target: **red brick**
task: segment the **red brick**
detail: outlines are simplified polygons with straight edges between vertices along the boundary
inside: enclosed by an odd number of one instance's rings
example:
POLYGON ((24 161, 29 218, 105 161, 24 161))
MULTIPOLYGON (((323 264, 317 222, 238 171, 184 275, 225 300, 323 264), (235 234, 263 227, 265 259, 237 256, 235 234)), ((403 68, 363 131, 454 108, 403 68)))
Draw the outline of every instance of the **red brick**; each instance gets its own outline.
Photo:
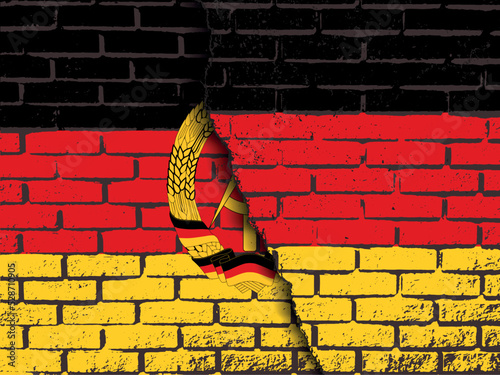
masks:
POLYGON ((369 196, 363 197, 365 204, 365 218, 439 218, 442 214, 442 200, 440 197, 420 196, 390 195, 390 196, 385 195, 383 196, 380 195, 376 196, 369 196))
POLYGON ((500 218, 500 197, 484 197, 480 194, 473 197, 451 197, 447 198, 448 202, 448 218, 458 218, 462 219, 466 218, 471 219, 478 219, 487 218, 496 219, 500 218))
POLYGON ((103 133, 104 142, 106 153, 111 154, 117 153, 122 154, 170 154, 178 131, 172 130, 166 131, 115 131, 103 133))
POLYGON ((492 191, 499 192, 500 190, 500 171, 485 171, 484 174, 484 187, 485 191, 492 191))
POLYGON ((23 233, 24 243, 24 251, 27 253, 95 253, 98 251, 97 244, 97 232, 85 231, 73 231, 59 230, 61 231, 49 232, 44 232, 40 231, 23 233))
POLYGON ((306 126, 306 120, 307 116, 299 115, 294 115, 279 113, 274 114, 237 115, 229 118, 231 129, 231 135, 241 138, 266 139, 290 139, 294 138, 299 139, 312 139, 312 130, 306 126))
POLYGON ((369 169, 363 165, 359 168, 353 169, 319 169, 315 171, 316 177, 316 190, 322 192, 390 192, 394 191, 394 172, 384 169, 377 168, 369 169))
POLYGON ((263 234, 267 244, 271 246, 276 245, 312 245, 316 240, 316 230, 317 222, 310 220, 284 220, 279 218, 275 221, 257 221, 256 224, 259 230, 263 234))
MULTIPOLYGON (((166 156, 162 157, 142 157, 138 159, 139 163, 139 177, 143 179, 167 179, 169 163, 170 158, 166 156)), ((203 156, 199 158, 196 173, 196 180, 212 180, 212 168, 214 160, 219 160, 219 158, 214 159, 203 156)), ((220 158, 222 160, 226 160, 227 164, 227 158, 220 158)))
POLYGON ((36 153, 41 154, 45 153, 52 154, 96 154, 100 152, 100 145, 102 132, 90 131, 53 131, 51 132, 40 132, 30 133, 26 135, 26 151, 29 153, 36 153))
POLYGON ((265 196, 261 196, 259 197, 248 197, 249 215, 252 218, 277 218, 277 200, 275 197, 265 196))
POLYGON ((167 228, 172 229, 174 228, 170 218, 170 211, 168 206, 160 206, 162 207, 148 208, 142 208, 142 227, 147 228, 167 228))
POLYGON ((54 157, 23 155, 9 155, 7 156, 0 156, 0 178, 54 178, 56 175, 56 165, 54 157))
POLYGON ((75 202, 87 203, 96 202, 102 202, 102 184, 95 182, 73 181, 58 179, 59 180, 41 181, 32 181, 28 182, 30 202, 35 202, 39 203, 52 202, 64 203, 75 202))
POLYGON ((134 181, 114 182, 108 185, 108 201, 112 203, 168 203, 167 186, 167 180, 132 180, 134 181))
POLYGON ((63 218, 64 228, 132 228, 136 226, 136 211, 134 207, 124 206, 118 206, 106 204, 100 205, 70 205, 62 206, 63 212, 63 218))
POLYGON ((383 246, 390 245, 394 245, 395 239, 395 223, 388 221, 352 220, 323 220, 316 223, 318 229, 317 244, 320 245, 378 245, 383 246))
POLYGON ((23 198, 22 189, 22 183, 18 181, 0 181, 0 203, 6 202, 11 203, 21 203, 23 198))
POLYGON ((149 253, 166 252, 171 253, 176 251, 176 231, 154 230, 149 230, 137 229, 135 230, 118 230, 103 232, 103 242, 104 252, 109 253, 149 253))
POLYGON ((379 143, 371 143, 366 145, 367 149, 367 165, 405 165, 410 166, 433 165, 440 165, 445 163, 445 146, 441 144, 429 142, 381 142, 379 143))
POLYGON ((282 164, 282 149, 279 141, 265 140, 228 140, 228 146, 231 152, 233 158, 232 163, 234 166, 241 165, 275 165, 282 164))
POLYGON ((30 228, 37 228, 52 229, 57 227, 57 217, 58 207, 43 205, 36 205, 27 204, 23 205, 16 205, 0 206, 0 228, 14 228, 18 229, 23 228, 29 229, 30 228))
POLYGON ((481 224, 483 235, 482 245, 491 245, 497 248, 500 244, 500 223, 485 223, 481 224))
POLYGON ((400 237, 399 244, 402 246, 410 245, 423 246, 446 245, 475 245, 477 241, 477 225, 472 223, 453 222, 442 220, 437 222, 404 222, 398 223, 400 230, 400 237))
POLYGON ((282 150, 284 165, 359 165, 361 162, 361 156, 365 154, 365 148, 362 144, 354 142, 330 141, 282 141, 280 146, 282 150))
POLYGON ((282 198, 282 216, 285 218, 359 218, 363 215, 360 203, 360 198, 352 195, 321 195, 311 194, 306 196, 287 196, 282 198))
POLYGON ((311 170, 306 168, 288 168, 281 166, 269 169, 237 169, 235 173, 238 179, 240 188, 244 194, 248 192, 257 192, 261 193, 280 192, 290 193, 299 192, 308 192, 311 188, 311 170))
POLYGON ((500 119, 498 118, 491 118, 489 119, 488 119, 490 127, 489 137, 488 138, 492 140, 500 140, 500 119))
POLYGON ((478 143, 480 144, 457 144, 451 145, 451 165, 465 165, 469 166, 474 165, 500 165, 500 144, 478 143))
POLYGON ((218 136, 222 138, 227 138, 231 136, 230 121, 233 117, 232 115, 214 114, 209 115, 214 122, 214 125, 218 136))
POLYGON ((0 135, 0 153, 15 153, 20 152, 19 134, 15 133, 3 133, 1 134, 0 135))
POLYGON ((401 191, 406 192, 465 192, 478 191, 479 177, 479 173, 475 171, 457 170, 453 170, 446 167, 439 170, 422 170, 414 169, 411 174, 407 175, 404 172, 400 174, 401 187, 401 191))
POLYGON ((0 253, 13 253, 17 252, 18 248, 18 239, 19 233, 15 232, 7 231, 9 232, 0 232, 0 253))
POLYGON ((134 175, 134 159, 130 157, 114 156, 101 155, 95 156, 67 155, 69 156, 57 158, 57 167, 59 175, 64 178, 132 178, 134 175))

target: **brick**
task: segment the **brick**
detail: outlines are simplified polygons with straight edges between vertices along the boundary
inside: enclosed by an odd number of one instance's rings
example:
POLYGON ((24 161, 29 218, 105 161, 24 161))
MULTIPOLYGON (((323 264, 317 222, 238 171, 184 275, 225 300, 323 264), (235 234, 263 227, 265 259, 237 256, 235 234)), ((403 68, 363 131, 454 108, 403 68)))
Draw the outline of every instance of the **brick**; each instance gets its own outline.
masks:
POLYGON ((163 255, 154 255, 146 256, 145 267, 143 273, 148 276, 203 276, 204 274, 198 266, 193 261, 190 255, 186 254, 167 254, 163 255))
POLYGON ((247 197, 247 204, 249 208, 249 215, 252 219, 263 218, 271 218, 275 219, 278 215, 277 210, 277 198, 269 196, 262 196, 258 197, 247 197))
POLYGON ((452 274, 438 272, 431 274, 404 274, 401 276, 402 294, 412 296, 424 295, 445 296, 449 295, 454 296, 478 296, 480 293, 480 280, 479 276, 452 274))
POLYGON ((0 134, 0 153, 16 153, 20 151, 19 136, 19 134, 15 133, 2 133, 4 134, 0 134))
POLYGON ((18 300, 19 300, 19 293, 20 289, 19 282, 12 280, 7 281, 9 280, 1 280, 0 283, 0 288, 5 292, 0 295, 0 299, 7 301, 11 299, 18 300))
MULTIPOLYGON (((18 349, 22 349, 24 340, 23 337, 23 327, 7 325, 5 326, 0 326, 0 349, 11 349, 11 347, 18 349)), ((30 328, 34 330, 34 327, 30 328)))
POLYGON ((232 164, 235 166, 250 166, 261 165, 274 166, 283 164, 283 147, 281 141, 260 139, 240 140, 233 140, 231 139, 227 141, 227 145, 230 150, 233 157, 232 164))
POLYGON ((354 351, 347 351, 325 350, 318 350, 313 347, 311 349, 314 354, 318 359, 318 365, 323 371, 338 372, 355 372, 355 361, 356 355, 354 351))
POLYGON ((477 350, 473 351, 465 351, 448 353, 444 353, 443 358, 443 367, 444 371, 463 371, 472 373, 473 371, 490 372, 498 371, 499 368, 498 363, 500 359, 500 353, 485 352, 477 350))
POLYGON ((134 178, 134 161, 132 157, 118 156, 110 156, 106 155, 92 156, 69 155, 57 158, 57 171, 62 178, 100 178, 104 179, 123 178, 134 178))
POLYGON ((316 179, 316 188, 318 192, 390 192, 394 191, 394 173, 387 169, 377 168, 366 168, 362 166, 360 168, 354 169, 319 169, 315 171, 316 179))
POLYGON ((439 364, 438 353, 405 352, 401 352, 397 349, 394 349, 390 352, 363 351, 363 371, 370 372, 436 372, 439 364))
POLYGON ((500 190, 500 171, 485 171, 484 174, 484 187, 485 191, 499 192, 500 190))
POLYGON ((361 164, 361 158, 365 153, 365 148, 362 144, 354 142, 332 141, 321 141, 315 140, 313 141, 284 141, 280 142, 280 148, 282 151, 284 165, 357 165, 361 164))
POLYGON ((138 256, 119 255, 119 256, 104 254, 99 254, 95 255, 70 255, 67 259, 67 272, 69 277, 85 277, 118 276, 139 276, 141 272, 140 261, 138 256))
POLYGON ((499 269, 500 263, 500 250, 490 250, 479 248, 474 248, 472 249, 448 249, 442 250, 442 269, 448 271, 495 271, 499 269))
POLYGON ((255 328, 251 327, 230 327, 222 326, 219 324, 215 324, 211 326, 190 326, 182 327, 181 330, 184 340, 184 347, 191 348, 236 347, 254 347, 255 328))
POLYGON ((448 197, 448 218, 485 218, 496 219, 500 218, 500 197, 484 197, 481 195, 477 195, 473 197, 448 197))
POLYGON ((288 193, 299 192, 306 192, 310 191, 311 185, 311 170, 304 168, 288 168, 280 166, 270 169, 236 169, 235 172, 239 182, 239 186, 243 193, 252 192, 266 193, 275 192, 284 192, 288 193))
POLYGON ((255 9, 249 10, 237 9, 234 14, 236 20, 237 28, 242 29, 249 29, 256 30, 264 28, 266 29, 275 30, 314 29, 316 25, 315 20, 315 12, 311 9, 291 9, 273 8, 271 9, 255 9))
POLYGON ((500 144, 480 143, 477 144, 457 144, 451 145, 451 165, 464 166, 475 166, 500 165, 500 144))
POLYGON ((23 228, 29 229, 32 228, 49 228, 53 229, 57 228, 57 214, 58 210, 57 207, 51 206, 26 204, 21 206, 4 206, 0 207, 0 228, 18 229, 23 228))
POLYGON ((427 142, 404 142, 390 143, 379 142, 367 144, 367 165, 379 166, 383 165, 406 166, 410 168, 429 165, 442 165, 445 161, 445 147, 443 144, 427 142))
POLYGON ((111 154, 170 154, 177 134, 177 131, 168 130, 170 131, 143 131, 139 132, 135 131, 130 131, 110 132, 103 134, 103 137, 106 153, 111 154))
POLYGON ((314 287, 314 275, 310 275, 299 273, 288 273, 284 272, 282 275, 284 279, 292 285, 292 296, 312 296, 315 294, 314 287))
MULTIPOLYGON (((261 346, 266 347, 277 347, 286 348, 297 347, 302 348, 308 346, 307 339, 303 332, 306 325, 304 324, 299 328, 295 323, 287 327, 260 327, 261 335, 261 346)), ((311 337, 310 332, 310 326, 307 332, 308 332, 308 337, 311 337)))
POLYGON ((100 334, 102 327, 89 325, 85 326, 67 325, 56 325, 58 326, 40 327, 30 327, 29 332, 29 340, 30 348, 41 349, 99 349, 101 346, 100 334))
POLYGON ((486 275, 485 278, 485 288, 484 295, 489 296, 500 296, 500 276, 498 275, 486 275))
POLYGON ((354 270, 355 266, 355 249, 342 247, 337 248, 324 246, 306 246, 302 247, 296 246, 291 247, 281 247, 273 249, 273 253, 278 253, 278 265, 279 269, 290 270, 302 270, 306 271, 321 270, 329 271, 342 270, 354 270))
POLYGON ((282 244, 290 245, 294 244, 301 245, 309 245, 316 241, 316 222, 311 220, 293 220, 286 221, 282 219, 278 219, 272 222, 266 221, 257 222, 257 228, 261 234, 263 233, 268 245, 284 245, 282 244))
POLYGON ((109 326, 105 327, 106 346, 111 349, 139 349, 162 348, 175 348, 178 344, 177 332, 178 328, 174 326, 166 326, 150 325, 137 324, 133 325, 109 326))
POLYGON ((292 368, 292 352, 266 351, 254 350, 256 351, 222 351, 221 360, 221 365, 222 371, 228 371, 226 372, 237 371, 290 371, 292 368))
POLYGON ((30 202, 35 203, 68 203, 72 202, 79 203, 83 203, 102 202, 102 185, 97 182, 71 181, 60 180, 46 181, 29 181, 28 184, 30 202))
POLYGON ((241 139, 243 138, 266 139, 311 139, 312 135, 312 130, 308 127, 306 122, 307 116, 278 113, 272 114, 238 115, 226 118, 221 115, 212 116, 217 126, 220 128, 223 122, 230 124, 231 130, 231 135, 241 139))
POLYGON ((61 230, 53 232, 45 232, 37 231, 25 232, 23 233, 24 245, 24 251, 27 253, 96 253, 98 250, 98 246, 97 233, 89 231, 70 231, 61 230))
POLYGON ((360 298, 356 299, 356 313, 357 321, 391 321, 426 322, 431 320, 434 315, 434 309, 432 301, 425 301, 417 299, 407 298, 398 296, 386 298, 360 298))
POLYGON ((48 156, 18 155, 0 155, 0 178, 54 178, 56 175, 56 167, 55 158, 48 156))
POLYGON ((55 132, 34 132, 26 135, 26 152, 33 154, 96 154, 100 152, 100 148, 101 132, 87 131, 59 131, 55 132))
POLYGON ((500 346, 500 327, 496 326, 483 326, 482 329, 482 345, 485 347, 493 347, 500 346))
POLYGON ((210 371, 215 369, 215 360, 216 362, 215 352, 207 351, 196 351, 180 349, 175 351, 170 351, 145 353, 146 371, 150 372, 163 371, 210 371))
POLYGON ((140 317, 141 323, 152 324, 159 323, 163 324, 176 323, 213 323, 213 303, 203 302, 184 301, 177 299, 177 300, 166 302, 145 302, 140 305, 140 317))
POLYGON ((6 181, 4 182, 0 182, 0 203, 21 203, 23 200, 22 183, 17 181, 6 181))
POLYGON ((180 282, 180 298, 185 299, 210 300, 225 300, 229 299, 232 300, 251 299, 251 290, 244 293, 239 292, 235 287, 231 287, 226 284, 220 285, 220 280, 202 279, 182 279, 180 282))
POLYGON ((419 245, 475 245, 477 242, 477 225, 472 223, 462 222, 452 222, 445 220, 441 220, 437 222, 403 222, 399 223, 400 233, 399 245, 403 246, 410 245, 410 246, 419 245))
POLYGON ((14 306, 7 303, 0 304, 0 322, 4 325, 9 325, 12 320, 12 314, 16 314, 14 320, 16 325, 27 325, 31 326, 36 325, 53 325, 57 324, 57 313, 56 311, 57 307, 53 305, 38 304, 34 305, 21 302, 14 306))
MULTIPOLYGON (((142 224, 143 228, 167 228, 174 229, 173 225, 170 218, 170 210, 168 206, 159 206, 161 207, 147 208, 141 208, 142 216, 142 224)), ((201 207, 198 207, 198 208, 201 213, 201 207)))
POLYGON ((439 320, 445 322, 486 322, 490 321, 494 322, 500 320, 500 303, 497 301, 487 301, 482 297, 476 298, 478 299, 459 301, 461 300, 438 300, 437 302, 439 306, 439 320))
POLYGON ((18 251, 18 243, 19 233, 10 231, 0 231, 0 253, 14 253, 18 251))
POLYGON ((28 372, 38 372, 42 371, 57 372, 61 372, 61 359, 62 351, 35 350, 33 349, 24 349, 20 350, 16 350, 16 358, 14 366, 10 365, 12 362, 9 358, 10 354, 10 350, 0 350, 0 371, 7 373, 24 374, 28 372))
POLYGON ((97 350, 93 351, 70 351, 67 358, 69 371, 74 372, 80 371, 81 372, 119 372, 133 372, 138 371, 138 353, 124 352, 119 352, 108 350, 97 350))
POLYGON ((11 254, 9 255, 4 255, 0 256, 0 275, 8 278, 9 270, 9 264, 15 264, 15 273, 17 277, 30 278, 61 277, 61 262, 63 255, 28 254, 11 254))
POLYGON ((396 294, 397 288, 397 277, 398 276, 386 273, 367 273, 355 271, 353 273, 346 275, 320 275, 320 295, 392 295, 396 294))
POLYGON ((99 302, 94 305, 67 305, 63 306, 62 315, 64 324, 117 324, 133 324, 135 321, 135 307, 133 303, 110 303, 99 302))
MULTIPOLYGON (((316 359, 311 352, 312 351, 307 350, 309 351, 299 351, 298 354, 298 367, 299 371, 307 371, 318 370, 320 369, 320 365, 318 364, 316 359)), ((353 363, 352 369, 354 369, 354 362, 353 363)), ((337 364, 341 361, 336 361, 337 364)), ((317 350, 316 353, 318 352, 317 350)), ((354 351, 353 354, 354 356, 354 351)), ((354 357, 353 360, 354 361, 354 357)))
POLYGON ((64 281, 26 281, 24 284, 24 294, 26 300, 52 300, 75 301, 82 301, 95 300, 96 296, 96 282, 92 280, 90 281, 62 280, 64 281))
POLYGON ((447 168, 440 170, 413 170, 409 176, 400 177, 402 192, 424 192, 428 193, 443 192, 469 192, 478 191, 479 175, 477 171, 453 170, 447 168))
POLYGON ((63 211, 63 228, 132 228, 136 226, 135 208, 126 206, 118 206, 106 204, 100 205, 76 205, 72 206, 68 205, 62 207, 63 211))
POLYGON ((174 299, 174 283, 173 279, 169 279, 149 278, 143 277, 135 279, 113 280, 103 281, 102 288, 102 292, 103 300, 155 300, 174 299))
POLYGON ((320 297, 316 295, 311 298, 294 298, 295 306, 295 312, 302 322, 313 321, 325 321, 329 322, 338 321, 350 321, 352 317, 351 310, 352 312, 352 302, 348 299, 320 297))
POLYGON ((133 180, 135 181, 114 182, 108 185, 108 201, 111 203, 168 203, 167 188, 167 180, 133 180))
POLYGON ((362 216, 362 211, 359 197, 348 195, 316 195, 315 193, 305 196, 288 196, 281 198, 282 208, 282 217, 287 218, 358 218, 362 216))
POLYGON ((367 196, 362 198, 365 203, 365 218, 439 218, 442 214, 442 199, 438 197, 395 195, 389 196, 367 196))
POLYGON ((348 323, 332 324, 320 324, 317 326, 318 332, 318 346, 324 346, 347 347, 392 347, 394 344, 394 328, 390 326, 360 324, 353 322, 348 323))
POLYGON ((279 276, 276 276, 273 284, 260 290, 257 296, 259 300, 282 301, 291 301, 291 284, 289 283, 277 274, 279 276))
POLYGON ((435 270, 437 267, 437 254, 436 250, 413 248, 401 248, 397 247, 389 248, 383 248, 359 249, 360 259, 359 270, 375 270, 379 271, 384 270, 435 270))
POLYGON ((143 179, 150 178, 157 178, 166 179, 168 176, 168 167, 170 158, 166 156, 160 157, 153 157, 146 156, 138 159, 139 163, 139 177, 143 179))
POLYGON ((387 245, 394 245, 395 239, 395 226, 394 222, 387 221, 351 220, 326 220, 318 222, 315 226, 318 230, 317 243, 321 245, 378 245, 382 246, 387 245))
POLYGON ((500 225, 492 223, 485 223, 481 225, 483 233, 483 239, 482 244, 488 246, 488 245, 492 245, 497 246, 500 242, 500 225))
POLYGON ((250 302, 223 302, 219 303, 220 323, 245 323, 250 324, 264 321, 269 323, 284 324, 290 324, 291 320, 291 307, 289 303, 283 302, 264 302, 253 300, 250 302))
POLYGON ((462 327, 441 327, 435 322, 427 326, 400 326, 400 335, 401 347, 410 348, 430 348, 453 347, 474 347, 476 344, 476 328, 464 326, 462 327))
POLYGON ((144 253, 167 252, 171 253, 176 251, 176 235, 175 231, 154 231, 138 229, 134 230, 116 230, 103 233, 103 245, 105 253, 144 253))

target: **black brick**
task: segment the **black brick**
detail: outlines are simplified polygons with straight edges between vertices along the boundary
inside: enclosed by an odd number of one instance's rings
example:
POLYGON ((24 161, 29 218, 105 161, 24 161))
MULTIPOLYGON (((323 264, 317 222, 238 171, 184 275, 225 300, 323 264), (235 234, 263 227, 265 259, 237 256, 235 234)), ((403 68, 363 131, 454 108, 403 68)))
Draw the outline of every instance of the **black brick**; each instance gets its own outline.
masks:
POLYGON ((242 35, 230 34, 228 35, 213 35, 211 41, 211 49, 213 57, 255 58, 264 58, 271 59, 275 57, 276 53, 276 41, 275 37, 254 35, 242 35))
POLYGON ((303 63, 296 64, 267 62, 263 63, 250 63, 241 62, 237 63, 227 64, 230 72, 230 81, 232 85, 260 85, 271 84, 275 85, 283 84, 309 85, 308 72, 312 70, 309 64, 303 63))
MULTIPOLYGON (((0 25, 5 26, 49 26, 55 24, 55 15, 56 7, 52 6, 47 7, 39 6, 9 6, 11 7, 2 6, 0 14, 0 25)), ((39 5, 41 2, 37 2, 39 5)))
POLYGON ((500 30, 500 11, 492 11, 486 12, 482 11, 460 10, 440 9, 438 10, 407 10, 405 16, 405 23, 406 29, 422 29, 461 30, 500 30))
POLYGON ((177 79, 185 79, 202 80, 204 76, 205 70, 207 64, 208 58, 189 58, 182 57, 174 59, 144 58, 145 59, 133 59, 135 70, 135 76, 140 79, 147 78, 153 78, 151 71, 164 77, 162 78, 177 79))
POLYGON ((377 30, 382 29, 397 30, 401 30, 403 25, 403 12, 399 11, 392 12, 377 12, 377 10, 363 10, 359 9, 353 10, 326 10, 322 12, 322 28, 335 30, 352 29, 358 28, 362 30, 377 30))
POLYGON ((3 77, 7 77, 11 78, 16 77, 48 78, 50 75, 50 61, 47 59, 37 57, 12 55, 5 55, 0 57, 0 71, 3 77))
POLYGON ((181 94, 182 102, 187 103, 191 103, 196 104, 203 100, 204 100, 205 90, 204 86, 199 82, 192 82, 190 83, 186 83, 181 85, 181 94))
POLYGON ((19 100, 19 86, 17 83, 5 82, 0 82, 0 102, 18 102, 19 100))
POLYGON ((98 85, 94 83, 68 82, 54 82, 49 84, 43 83, 38 83, 26 84, 24 87, 24 102, 29 103, 78 103, 82 102, 87 103, 96 103, 98 100, 98 85))
POLYGON ((207 104, 211 111, 226 110, 246 110, 250 111, 254 110, 267 111, 271 111, 275 110, 275 89, 259 88, 260 89, 251 88, 242 89, 230 88, 207 88, 207 104))
POLYGON ((107 83, 104 87, 104 99, 106 103, 111 103, 117 101, 121 103, 139 103, 143 102, 147 103, 151 102, 158 103, 178 103, 179 99, 177 85, 173 83, 165 83, 151 82, 147 83, 137 82, 126 83, 107 83))
POLYGON ((288 59, 301 59, 328 60, 351 59, 359 59, 361 56, 360 42, 355 38, 350 38, 341 36, 319 35, 313 36, 286 36, 282 37, 283 58, 288 59))
POLYGON ((0 109, 0 122, 2 127, 53 127, 56 123, 56 109, 52 107, 40 107, 28 105, 23 105, 21 106, 2 106, 0 109))
POLYGON ((207 28, 207 22, 206 15, 203 9, 199 8, 183 7, 140 7, 141 22, 141 26, 146 27, 174 27, 207 28))
POLYGON ((209 53, 210 37, 210 33, 192 33, 183 35, 184 41, 184 47, 185 53, 190 54, 203 54, 208 55, 209 53))
POLYGON ((225 68, 226 64, 214 63, 210 63, 207 67, 205 75, 205 84, 211 86, 220 85, 224 84, 224 76, 225 68))
POLYGON ((228 30, 235 26, 232 18, 232 14, 231 10, 227 9, 222 9, 207 9, 208 27, 213 30, 228 30))
POLYGON ((355 91, 343 90, 315 89, 307 88, 309 89, 293 89, 281 90, 282 104, 283 111, 295 111, 299 110, 304 111, 312 110, 323 111, 360 111, 360 93, 355 91))
POLYGON ((124 79, 130 77, 129 68, 129 61, 126 59, 99 58, 95 59, 87 58, 61 58, 55 60, 56 68, 56 76, 59 78, 111 78, 120 78, 124 79))
POLYGON ((448 108, 447 94, 439 91, 408 91, 393 89, 395 90, 386 90, 368 91, 366 94, 366 112, 391 111, 399 111, 412 112, 419 111, 428 112, 435 111, 446 112, 448 108))
POLYGON ((259 9, 255 10, 243 9, 239 9, 234 12, 234 16, 236 21, 236 29, 252 29, 267 30, 272 29, 281 30, 285 29, 289 30, 294 29, 314 29, 317 22, 316 12, 312 10, 283 9, 277 8, 270 9, 259 9))
POLYGON ((177 34, 173 33, 142 31, 134 31, 120 32, 117 31, 113 32, 106 32, 102 34, 104 36, 106 52, 119 52, 124 53, 128 52, 137 53, 166 53, 173 54, 178 53, 178 38, 177 34))
POLYGON ((85 30, 79 31, 72 31, 57 29, 58 30, 44 31, 40 31, 31 39, 27 42, 24 48, 26 52, 70 52, 68 53, 81 52, 95 53, 99 52, 99 36, 98 32, 85 30))
POLYGON ((450 92, 450 111, 455 112, 487 111, 498 110, 500 101, 500 91, 492 91, 481 89, 474 91, 450 92))
POLYGON ((106 6, 94 5, 92 6, 64 6, 59 9, 58 18, 58 23, 63 26, 134 26, 134 7, 116 6, 106 6))

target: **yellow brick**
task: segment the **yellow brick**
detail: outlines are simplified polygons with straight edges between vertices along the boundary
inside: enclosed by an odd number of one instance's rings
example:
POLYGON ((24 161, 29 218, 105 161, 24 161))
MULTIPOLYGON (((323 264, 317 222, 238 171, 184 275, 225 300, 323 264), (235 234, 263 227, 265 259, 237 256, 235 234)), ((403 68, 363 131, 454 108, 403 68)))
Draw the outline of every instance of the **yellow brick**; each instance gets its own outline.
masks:
POLYGON ((0 304, 0 324, 5 325, 9 325, 13 317, 16 318, 15 323, 18 325, 52 325, 57 323, 56 306, 52 305, 28 305, 24 303, 20 303, 16 305, 11 305, 7 303, 0 304))
POLYGON ((61 277, 61 263, 62 255, 30 254, 10 254, 8 255, 0 255, 0 276, 8 277, 9 273, 9 265, 15 262, 15 274, 19 277, 61 277))
POLYGON ((392 347, 394 344, 394 328, 391 326, 362 324, 351 322, 350 323, 330 324, 320 324, 317 326, 318 332, 318 346, 361 347, 365 346, 370 347, 392 347))
POLYGON ((115 280, 103 281, 102 291, 103 299, 106 300, 166 300, 174 298, 174 283, 173 279, 167 278, 152 278, 142 277, 137 279, 115 280))
POLYGON ((500 352, 482 352, 477 349, 473 351, 467 351, 448 353, 444 353, 443 358, 443 371, 464 372, 471 373, 490 372, 494 372, 498 374, 500 370, 500 352))
POLYGON ((268 324, 275 323, 279 324, 284 323, 290 324, 291 320, 291 308, 290 303, 282 302, 265 302, 254 300, 250 302, 224 302, 219 304, 220 310, 220 321, 223 323, 262 323, 264 322, 268 324))
POLYGON ((0 299, 4 301, 8 301, 10 299, 19 300, 19 283, 15 281, 10 281, 4 280, 6 281, 0 281, 0 299))
POLYGON ((272 250, 279 254, 279 269, 290 270, 324 270, 328 271, 339 270, 354 270, 355 266, 355 248, 319 246, 306 246, 302 247, 296 246, 292 247, 282 247, 272 250))
POLYGON ((357 309, 356 316, 358 321, 406 321, 425 322, 433 319, 434 311, 433 302, 409 298, 402 298, 399 294, 398 296, 389 298, 368 298, 356 299, 356 305, 357 309))
POLYGON ((310 326, 305 324, 300 329, 296 324, 292 324, 288 327, 261 327, 261 346, 266 347, 307 347, 308 345, 307 339, 302 330, 307 330, 308 337, 311 337, 310 326))
POLYGON ((150 276, 205 276, 202 270, 195 264, 190 255, 186 254, 167 254, 165 255, 152 255, 146 257, 146 264, 144 274, 150 276))
POLYGON ((100 302, 95 305, 69 305, 63 306, 63 320, 65 324, 132 324, 135 320, 135 307, 133 303, 104 303, 100 302))
POLYGON ((213 326, 186 326, 181 328, 181 331, 184 338, 184 346, 193 348, 214 347, 253 347, 255 332, 253 327, 232 327, 222 326, 218 324, 214 324, 213 326))
POLYGON ((292 364, 292 352, 266 351, 254 350, 256 351, 222 351, 222 371, 232 372, 251 371, 268 371, 273 372, 291 370, 292 364))
POLYGON ((10 365, 12 361, 9 350, 0 350, 0 373, 4 373, 11 374, 15 373, 20 374, 26 374, 29 372, 35 372, 37 373, 41 371, 60 372, 61 370, 61 351, 36 350, 26 349, 21 350, 16 350, 16 356, 14 364, 10 365))
POLYGON ((264 288, 259 291, 258 296, 259 300, 275 300, 289 301, 291 298, 291 284, 286 281, 277 273, 273 285, 264 288))
POLYGON ((485 290, 484 294, 487 296, 500 296, 500 275, 486 275, 485 278, 485 290))
POLYGON ((58 326, 38 327, 31 327, 29 330, 29 344, 30 348, 41 349, 97 349, 101 347, 100 336, 100 331, 103 329, 99 326, 97 326, 56 325, 58 326))
POLYGON ((314 347, 311 348, 313 355, 315 355, 323 371, 330 372, 353 372, 355 368, 355 352, 353 351, 320 350, 314 347))
POLYGON ((301 273, 283 273, 283 278, 287 281, 292 284, 292 296, 310 296, 314 295, 314 276, 301 273))
POLYGON ((235 288, 224 283, 222 283, 218 280, 203 278, 198 278, 188 279, 186 278, 181 280, 180 285, 180 298, 185 299, 198 299, 202 300, 211 299, 251 299, 251 292, 250 290, 244 293, 242 293, 235 288))
POLYGON ((87 373, 106 372, 114 372, 119 373, 130 372, 134 372, 138 370, 138 353, 121 352, 106 350, 102 350, 98 351, 83 351, 69 352, 67 359, 69 372, 83 372, 87 373))
POLYGON ((298 370, 301 371, 311 371, 315 370, 320 369, 320 366, 316 360, 316 359, 310 351, 301 351, 299 352, 298 353, 298 370))
POLYGON ((111 276, 140 276, 140 256, 117 255, 99 254, 97 255, 72 255, 68 256, 67 264, 68 276, 71 277, 88 277, 111 276))
POLYGON ((311 298, 294 298, 295 306, 295 311, 302 322, 309 321, 347 321, 351 320, 352 303, 349 299, 329 298, 315 296, 311 298))
POLYGON ((366 273, 357 270, 347 275, 320 275, 320 295, 394 295, 397 291, 397 276, 387 273, 374 273, 372 272, 366 273))
POLYGON ((182 349, 175 351, 158 352, 150 353, 145 353, 145 367, 146 372, 167 371, 210 371, 215 369, 215 353, 210 351, 190 351, 182 349))
POLYGON ((134 325, 105 326, 106 343, 106 347, 110 349, 137 349, 160 348, 175 348, 178 344, 178 337, 177 339, 178 328, 174 326, 148 325, 138 324, 134 325))
POLYGON ((436 372, 439 362, 438 357, 438 353, 416 352, 400 352, 397 348, 389 352, 363 351, 363 371, 372 372, 436 372))
POLYGON ((73 300, 96 300, 96 282, 92 280, 64 280, 62 281, 28 281, 24 283, 24 292, 25 300, 64 300, 68 301, 73 300))
POLYGON ((450 274, 438 272, 431 274, 406 274, 402 275, 402 295, 426 295, 439 296, 443 295, 462 296, 476 296, 480 294, 480 276, 450 274))
POLYGON ((213 311, 214 307, 213 303, 175 300, 168 302, 147 302, 140 305, 141 314, 140 319, 142 323, 160 323, 164 324, 177 323, 211 323, 213 320, 213 311))
POLYGON ((10 349, 11 347, 18 348, 23 348, 23 328, 16 325, 9 325, 7 326, 0 326, 0 348, 4 349, 10 349))
POLYGON ((437 252, 434 250, 415 248, 407 248, 393 247, 391 248, 382 248, 360 249, 360 269, 365 270, 434 270, 437 266, 437 252))
POLYGON ((482 337, 482 345, 486 347, 496 347, 500 346, 500 326, 483 326, 482 329, 483 336, 482 337))
POLYGON ((489 250, 478 248, 474 248, 472 249, 450 249, 442 250, 442 268, 445 270, 478 271, 495 271, 500 269, 500 250, 489 250))
POLYGON ((451 347, 468 347, 476 345, 476 327, 441 327, 435 322, 430 325, 425 327, 417 326, 400 326, 400 337, 401 347, 416 348, 428 348, 451 347))
POLYGON ((487 301, 481 295, 479 298, 472 300, 441 300, 437 301, 439 308, 439 320, 442 321, 460 321, 458 322, 475 321, 479 322, 490 321, 495 322, 500 321, 500 301, 487 301))

